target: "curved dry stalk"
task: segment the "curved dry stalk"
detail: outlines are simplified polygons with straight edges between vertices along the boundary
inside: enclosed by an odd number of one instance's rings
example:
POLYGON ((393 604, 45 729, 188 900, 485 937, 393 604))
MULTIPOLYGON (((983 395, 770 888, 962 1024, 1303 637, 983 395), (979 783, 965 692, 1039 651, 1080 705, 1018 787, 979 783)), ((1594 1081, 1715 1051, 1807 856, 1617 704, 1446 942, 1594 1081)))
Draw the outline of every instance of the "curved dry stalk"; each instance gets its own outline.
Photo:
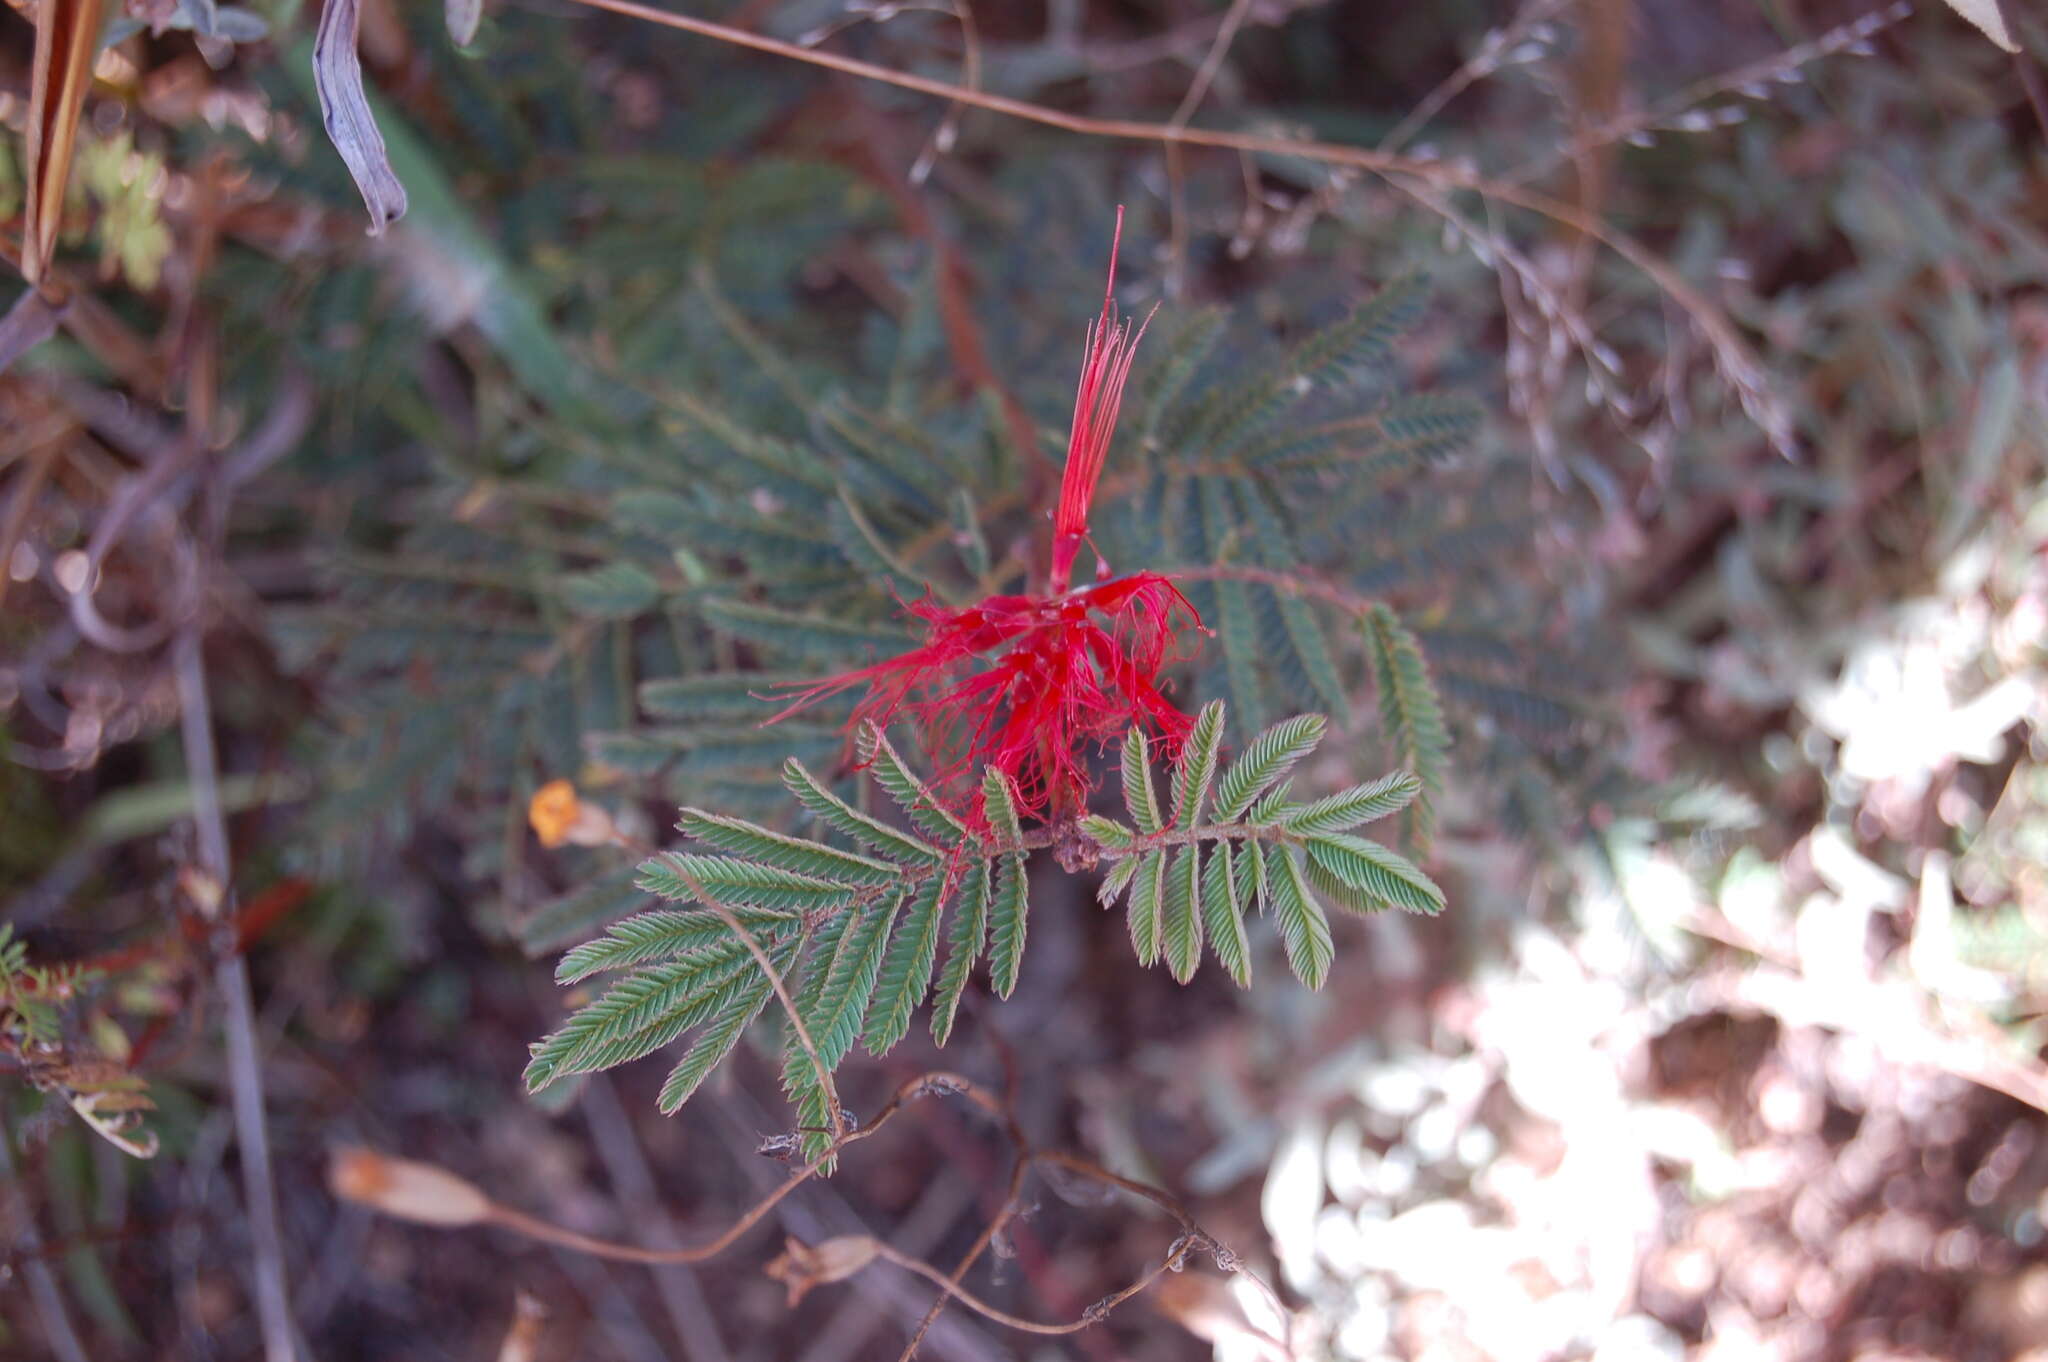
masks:
POLYGON ((999 1120, 1003 1118, 1003 1105, 967 1078, 947 1071, 930 1071, 902 1084, 868 1122, 835 1138, 830 1147, 755 1202, 724 1230, 703 1244, 674 1248, 651 1248, 599 1238, 560 1226, 501 1203, 431 1165, 404 1165, 413 1168, 430 1167, 438 1197, 446 1198, 449 1187, 464 1210, 457 1216, 442 1210, 422 1214, 419 1201, 393 1198, 386 1190, 401 1183, 389 1172, 401 1164, 364 1151, 342 1151, 329 1181, 337 1195, 400 1218, 452 1227, 487 1223, 544 1243, 610 1260, 653 1266, 697 1264, 721 1254, 753 1229, 792 1192, 818 1174, 843 1150, 879 1133, 912 1102, 934 1094, 960 1095, 999 1120))
POLYGON ((829 1148, 768 1192, 713 1238, 695 1246, 661 1249, 599 1238, 560 1226, 492 1200, 478 1188, 436 1166, 389 1159, 363 1150, 339 1150, 329 1172, 335 1194, 396 1217, 446 1228, 492 1225, 543 1243, 609 1260, 653 1266, 699 1263, 719 1255, 760 1224, 793 1191, 818 1174, 844 1150, 880 1132, 912 1102, 934 1094, 961 1095, 1001 1126, 1018 1151, 1004 1205, 951 1274, 865 1235, 847 1236, 812 1249, 794 1242, 769 1270, 790 1283, 794 1297, 822 1282, 843 1280, 878 1258, 935 1284, 943 1293, 919 1325, 903 1356, 912 1357, 944 1305, 953 1300, 998 1324, 1036 1335, 1065 1335, 1087 1328, 1168 1272, 1181 1270, 1190 1251, 1206 1252, 1222 1272, 1245 1275, 1279 1308, 1271 1289, 1226 1246, 1205 1231, 1181 1203, 1165 1191, 1115 1173, 1077 1154, 1030 1148, 1010 1104, 969 1079, 949 1071, 929 1071, 899 1085, 870 1121, 834 1138, 829 1148), (1024 1319, 985 1302, 961 1285, 961 1279, 1012 1216, 1026 1171, 1040 1164, 1056 1166, 1149 1201, 1174 1218, 1180 1232, 1160 1261, 1136 1280, 1094 1303, 1075 1320, 1053 1323, 1024 1319))
MULTIPOLYGON (((1013 1161, 1009 1182, 997 1214, 992 1217, 957 1263, 948 1279, 956 1286, 964 1279, 965 1275, 987 1250, 1015 1213, 1024 1180, 1032 1164, 1026 1140, 1011 1105, 1004 1103, 1000 1115, 1017 1154, 1013 1161)), ((943 1295, 927 1309, 900 1356, 899 1362, 910 1362, 944 1309, 948 1296, 943 1295)))
POLYGON ((1791 455, 1794 442, 1790 414, 1766 385, 1764 364, 1723 311, 1670 264, 1637 240, 1576 206, 1464 165, 1337 143, 1068 113, 1024 100, 977 90, 831 53, 811 50, 771 37, 628 0, 574 0, 578 4, 970 106, 1079 135, 1158 144, 1196 146, 1297 159, 1366 171, 1396 182, 1409 181, 1440 190, 1462 190, 1545 217, 1602 244, 1654 282, 1692 322, 1713 350, 1721 376, 1734 388, 1744 410, 1782 454, 1791 455))
POLYGON ((1184 1239, 1177 1241, 1165 1258, 1136 1280, 1089 1307, 1077 1320, 1058 1323, 1035 1322, 1009 1313, 978 1298, 932 1265, 871 1239, 869 1244, 875 1257, 929 1281, 940 1288, 946 1296, 994 1322, 1018 1331, 1043 1336, 1061 1336, 1076 1333, 1100 1322, 1119 1305, 1145 1290, 1165 1272, 1181 1270, 1190 1242, 1184 1239))

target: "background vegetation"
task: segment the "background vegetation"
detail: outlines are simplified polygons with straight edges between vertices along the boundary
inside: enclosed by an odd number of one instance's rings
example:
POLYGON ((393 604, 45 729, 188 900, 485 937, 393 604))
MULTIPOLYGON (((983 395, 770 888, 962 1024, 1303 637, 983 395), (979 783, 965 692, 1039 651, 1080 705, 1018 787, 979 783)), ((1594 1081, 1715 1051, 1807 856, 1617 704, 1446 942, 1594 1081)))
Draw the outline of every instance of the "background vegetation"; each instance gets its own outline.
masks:
MULTIPOLYGON (((133 2, 97 58, 41 293, 0 283, 0 735, 1 1338, 8 1356, 817 1358, 944 1357, 2008 1358, 2048 1338, 2044 686, 2048 591, 2048 118, 2039 21, 1985 6, 1567 0, 1399 6, 1307 0, 871 7, 781 0, 675 11, 949 87, 936 96, 581 4, 466 7, 361 6, 359 50, 405 216, 378 233, 318 114, 312 30, 351 6, 133 2), (1335 914, 1328 983, 1302 989, 1300 939, 1255 914, 1240 961, 1178 983, 1052 854, 1031 863, 1029 949, 964 982, 948 1048, 890 1017, 835 1080, 851 1117, 890 1124, 766 1216, 801 1244, 870 1235, 1014 1315, 1074 1322, 1132 1282, 1149 1288, 1087 1330, 1039 1338, 956 1303, 891 1260, 844 1279, 754 1232, 702 1263, 626 1267, 521 1233, 406 1225, 329 1190, 329 1152, 354 1145, 445 1166, 512 1209, 606 1240, 700 1245, 803 1166, 832 1112, 788 1107, 775 1008, 673 1117, 656 1059, 524 1095, 529 1046, 590 997, 553 986, 555 954, 648 904, 634 869, 686 805, 788 827, 790 755, 844 794, 842 704, 760 729, 758 692, 904 646, 898 601, 1006 590, 1034 563, 1117 205, 1125 206, 1121 301, 1151 323, 1096 518, 1106 562, 1176 572, 1213 630, 1175 698, 1226 701, 1225 756, 1288 713, 1330 715, 1298 800, 1408 766, 1421 799, 1380 831, 1444 886, 1443 915, 1335 914), (900 1109, 888 1097, 935 1065, 961 1076, 900 1109), (572 792, 560 826, 530 815, 559 780, 572 792)), ((42 0, 0 27, 0 250, 34 271, 33 37, 77 6, 42 0)), ((1102 812, 1144 825, 1107 766, 1102 812)))

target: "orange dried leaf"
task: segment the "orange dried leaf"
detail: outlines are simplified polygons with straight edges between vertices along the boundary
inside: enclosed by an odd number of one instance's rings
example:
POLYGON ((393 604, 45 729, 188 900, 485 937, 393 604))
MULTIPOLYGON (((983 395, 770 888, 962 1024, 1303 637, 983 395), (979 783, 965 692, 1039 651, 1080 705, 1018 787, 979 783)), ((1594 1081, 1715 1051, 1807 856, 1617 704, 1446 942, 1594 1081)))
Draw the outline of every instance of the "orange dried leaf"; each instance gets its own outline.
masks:
POLYGON ((387 1215, 424 1224, 452 1227, 479 1224, 490 1217, 491 1201, 477 1187, 436 1165, 386 1157, 361 1147, 344 1147, 334 1152, 328 1169, 329 1190, 338 1198, 365 1205, 387 1215))
POLYGON ((536 791, 529 802, 528 821, 542 846, 553 849, 566 843, 578 819, 581 806, 573 783, 565 779, 557 779, 549 782, 536 791))
POLYGON ((582 846, 604 845, 618 840, 618 831, 608 811, 596 804, 580 800, 572 783, 565 779, 550 782, 536 792, 529 804, 529 822, 544 847, 553 848, 567 843, 582 846))

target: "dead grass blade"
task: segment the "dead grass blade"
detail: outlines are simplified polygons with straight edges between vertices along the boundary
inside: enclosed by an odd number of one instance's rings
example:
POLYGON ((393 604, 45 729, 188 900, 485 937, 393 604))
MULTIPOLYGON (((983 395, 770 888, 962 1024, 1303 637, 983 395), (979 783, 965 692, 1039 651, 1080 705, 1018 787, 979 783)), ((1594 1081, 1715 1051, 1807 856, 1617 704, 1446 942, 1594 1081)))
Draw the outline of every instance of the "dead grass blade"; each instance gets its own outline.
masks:
POLYGON ((42 284, 53 258, 64 204, 77 126, 87 92, 104 9, 104 0, 42 0, 37 15, 27 139, 27 188, 21 266, 24 277, 33 285, 42 284))
POLYGON ((407 212, 407 194, 389 161, 386 147, 366 98, 359 53, 360 0, 325 0, 313 49, 315 82, 325 130, 361 191, 370 217, 369 235, 376 236, 407 212))

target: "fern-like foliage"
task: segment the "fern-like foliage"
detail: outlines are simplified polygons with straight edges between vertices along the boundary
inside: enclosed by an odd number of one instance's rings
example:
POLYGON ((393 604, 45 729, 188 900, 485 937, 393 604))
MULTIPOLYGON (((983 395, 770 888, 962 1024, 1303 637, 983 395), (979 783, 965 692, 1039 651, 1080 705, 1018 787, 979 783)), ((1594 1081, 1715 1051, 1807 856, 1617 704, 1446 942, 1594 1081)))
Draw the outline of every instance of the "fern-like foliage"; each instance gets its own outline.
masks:
POLYGON ((1407 839, 1427 846, 1451 751, 1450 700, 1485 731, 1544 729, 1553 740, 1579 723, 1569 686, 1534 688, 1511 640, 1516 624, 1471 608, 1498 593, 1474 589, 1475 572, 1525 536, 1525 517, 1488 483, 1472 456, 1483 412, 1463 397, 1401 391, 1395 343, 1425 312, 1423 280, 1408 275, 1274 359, 1230 347, 1221 314, 1197 314, 1149 355, 1136 422, 1143 446, 1122 511, 1097 535, 1109 559, 1176 571, 1215 636, 1197 671, 1201 690, 1228 697, 1242 739, 1276 708, 1319 708, 1344 718, 1354 693, 1376 696, 1379 736, 1389 757, 1415 773, 1422 788, 1403 818, 1407 839), (1507 663, 1452 645, 1442 651, 1404 617, 1425 611, 1439 619, 1454 609, 1466 628, 1437 630, 1446 640, 1483 640, 1518 660, 1507 663), (1415 493, 1422 473, 1449 487, 1423 501, 1415 493))
POLYGON ((1204 707, 1170 774, 1162 805, 1143 734, 1132 729, 1123 746, 1123 800, 1130 822, 1092 813, 1061 827, 1023 827, 1007 776, 989 769, 971 810, 948 808, 872 726, 858 735, 865 775, 897 808, 900 824, 863 811, 793 758, 783 766, 783 786, 811 818, 817 838, 785 834, 743 819, 685 807, 678 825, 693 847, 656 854, 638 867, 637 886, 668 905, 626 917, 563 956, 556 977, 567 985, 610 974, 615 981, 534 1047, 525 1078, 531 1090, 632 1060, 692 1035, 660 1093, 664 1112, 680 1107, 733 1047, 773 994, 762 960, 786 983, 811 1050, 788 1028, 782 1077, 813 1157, 824 1150, 833 1114, 818 1069, 835 1070, 859 1043, 878 1057, 902 1041, 929 996, 931 1036, 944 1045, 969 981, 984 960, 992 992, 1007 998, 1020 979, 1028 934, 1030 853, 1057 845, 1066 863, 1106 867, 1100 901, 1125 904, 1136 957, 1187 982, 1207 951, 1240 986, 1252 980, 1252 921, 1271 916, 1291 970, 1310 987, 1322 987, 1335 954, 1325 903, 1347 911, 1440 912, 1444 895, 1425 873, 1398 853, 1354 830, 1407 808, 1423 787, 1406 769, 1313 801, 1290 800, 1289 771, 1321 741, 1327 723, 1315 713, 1284 720, 1256 736, 1232 762, 1221 760, 1226 707, 1218 700, 1204 707))
POLYGON ((62 1012, 55 999, 60 984, 77 984, 77 977, 29 963, 26 943, 14 937, 12 924, 0 923, 0 1044, 54 1048, 62 1040, 62 1012))

